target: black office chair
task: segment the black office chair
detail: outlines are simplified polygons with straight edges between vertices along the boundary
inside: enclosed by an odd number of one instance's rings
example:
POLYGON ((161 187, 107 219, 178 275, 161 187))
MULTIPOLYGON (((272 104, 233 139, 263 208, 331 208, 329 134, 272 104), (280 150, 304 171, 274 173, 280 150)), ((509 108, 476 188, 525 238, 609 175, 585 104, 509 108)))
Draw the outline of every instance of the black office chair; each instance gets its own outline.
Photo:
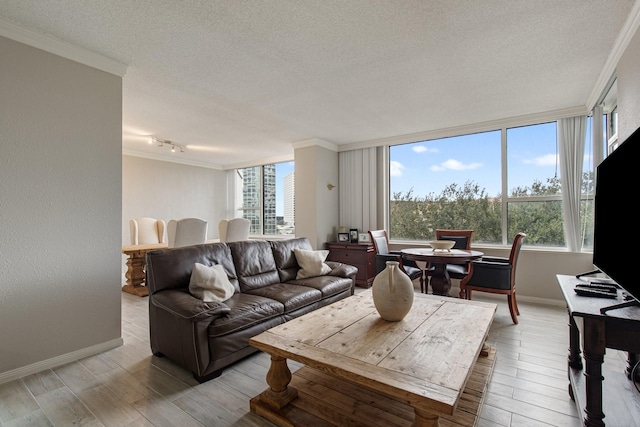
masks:
POLYGON ((371 236, 371 240, 376 251, 376 275, 386 268, 386 261, 398 261, 401 270, 407 274, 411 280, 420 278, 421 291, 424 292, 424 280, 422 270, 412 261, 404 259, 400 252, 390 251, 388 237, 386 230, 369 230, 369 235, 371 236))
POLYGON ((521 247, 526 234, 524 233, 518 233, 515 237, 512 246, 509 258, 499 257, 483 257, 479 260, 473 262, 472 272, 468 281, 463 286, 461 282, 460 296, 470 300, 472 291, 480 291, 507 295, 510 313, 514 324, 518 324, 518 320, 519 310, 517 306, 516 295, 516 268, 521 247))

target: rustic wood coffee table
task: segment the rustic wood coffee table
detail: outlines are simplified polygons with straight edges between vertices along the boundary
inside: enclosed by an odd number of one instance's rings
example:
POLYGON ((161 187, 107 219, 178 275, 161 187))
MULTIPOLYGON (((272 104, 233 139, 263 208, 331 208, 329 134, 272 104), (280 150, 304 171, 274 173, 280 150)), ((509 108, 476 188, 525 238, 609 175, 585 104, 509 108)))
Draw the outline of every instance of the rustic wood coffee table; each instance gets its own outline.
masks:
POLYGON ((467 400, 475 400, 476 414, 461 422, 447 425, 474 425, 488 379, 493 369, 495 350, 491 348, 488 357, 480 355, 496 310, 495 304, 421 294, 416 294, 412 309, 401 322, 389 322, 381 319, 373 304, 372 293, 368 290, 312 312, 266 331, 250 339, 251 345, 271 355, 271 364, 266 380, 270 387, 250 401, 251 411, 281 426, 312 425, 316 426, 345 425, 354 426, 395 425, 438 426, 441 415, 451 418, 467 392, 467 400), (306 365, 292 376, 286 358, 306 365))

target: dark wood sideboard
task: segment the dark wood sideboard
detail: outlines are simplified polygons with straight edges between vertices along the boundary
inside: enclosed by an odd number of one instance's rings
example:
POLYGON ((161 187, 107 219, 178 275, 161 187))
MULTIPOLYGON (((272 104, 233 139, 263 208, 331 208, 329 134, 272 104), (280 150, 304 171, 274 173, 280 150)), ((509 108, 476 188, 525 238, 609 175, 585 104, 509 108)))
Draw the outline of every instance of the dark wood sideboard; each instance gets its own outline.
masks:
POLYGON ((364 288, 368 288, 372 286, 376 273, 375 249, 372 243, 326 242, 325 247, 330 251, 327 260, 353 265, 358 268, 358 272, 356 276, 356 286, 364 288))
POLYGON ((599 309, 623 302, 620 289, 617 299, 600 298, 580 296, 575 293, 574 287, 580 281, 573 276, 557 275, 557 279, 567 305, 569 317, 569 351, 568 360, 569 394, 576 403, 579 414, 584 426, 626 426, 635 425, 640 419, 640 395, 628 376, 640 350, 640 306, 611 310, 602 315, 599 309), (627 366, 620 362, 621 358, 612 355, 605 361, 606 348, 628 352, 627 366))

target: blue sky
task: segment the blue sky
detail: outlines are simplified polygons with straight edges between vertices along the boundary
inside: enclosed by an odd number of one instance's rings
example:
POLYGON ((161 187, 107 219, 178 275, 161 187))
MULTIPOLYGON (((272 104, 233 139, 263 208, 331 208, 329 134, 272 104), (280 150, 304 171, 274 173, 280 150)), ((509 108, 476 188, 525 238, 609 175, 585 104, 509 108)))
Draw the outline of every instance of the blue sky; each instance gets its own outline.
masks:
MULTIPOLYGON (((447 185, 454 182, 461 186, 468 180, 472 181, 485 189, 489 196, 495 196, 501 193, 501 131, 492 131, 483 133, 401 145, 391 147, 390 154, 391 194, 398 192, 404 193, 412 188, 414 196, 424 197, 429 193, 440 194, 447 185)), ((546 183, 547 178, 553 177, 560 170, 556 165, 556 126, 554 122, 546 124, 509 129, 507 134, 508 146, 507 154, 508 162, 508 189, 518 186, 529 186, 536 180, 546 183)))

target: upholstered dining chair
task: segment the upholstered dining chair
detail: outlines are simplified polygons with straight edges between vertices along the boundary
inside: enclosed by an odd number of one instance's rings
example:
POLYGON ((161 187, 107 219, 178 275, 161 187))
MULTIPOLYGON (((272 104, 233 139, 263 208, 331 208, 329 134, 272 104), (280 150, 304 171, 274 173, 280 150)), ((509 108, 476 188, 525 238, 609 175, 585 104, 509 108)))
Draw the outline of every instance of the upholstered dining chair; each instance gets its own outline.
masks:
MULTIPOLYGON (((474 230, 468 229, 436 229, 436 240, 448 240, 456 242, 455 243, 452 249, 471 250, 471 244, 474 230)), ((451 278, 460 280, 460 286, 462 287, 463 282, 469 279, 469 274, 472 267, 470 262, 466 264, 447 264, 446 267, 447 272, 451 278)))
POLYGON ((149 217, 140 217, 129 220, 130 229, 131 245, 140 245, 164 243, 165 224, 163 220, 149 217))
POLYGON ((460 296, 462 298, 471 299, 472 291, 480 291, 507 295, 509 309, 513 323, 518 325, 518 319, 519 311, 516 299, 516 268, 521 248, 526 234, 521 232, 516 235, 513 242, 510 253, 509 258, 484 256, 479 260, 473 261, 473 270, 468 281, 461 287, 460 296))
POLYGON ((230 220, 221 220, 218 225, 219 233, 219 238, 221 242, 231 242, 248 240, 249 238, 251 222, 249 219, 241 218, 234 218, 230 220))
POLYGON ((208 225, 207 221, 197 218, 184 218, 176 220, 170 220, 167 225, 168 247, 171 248, 203 244, 206 240, 208 225))
POLYGON ((424 282, 423 273, 421 269, 417 267, 414 262, 403 258, 400 252, 389 250, 389 242, 386 230, 382 229, 383 230, 370 230, 368 231, 376 253, 376 275, 386 268, 386 261, 398 261, 401 270, 407 274, 411 280, 420 279, 421 292, 424 292, 424 282))

